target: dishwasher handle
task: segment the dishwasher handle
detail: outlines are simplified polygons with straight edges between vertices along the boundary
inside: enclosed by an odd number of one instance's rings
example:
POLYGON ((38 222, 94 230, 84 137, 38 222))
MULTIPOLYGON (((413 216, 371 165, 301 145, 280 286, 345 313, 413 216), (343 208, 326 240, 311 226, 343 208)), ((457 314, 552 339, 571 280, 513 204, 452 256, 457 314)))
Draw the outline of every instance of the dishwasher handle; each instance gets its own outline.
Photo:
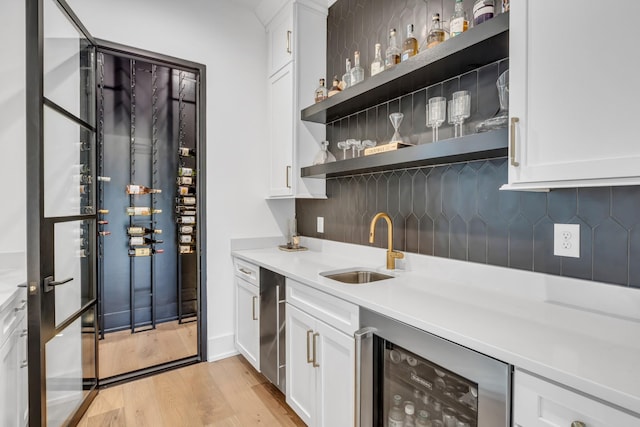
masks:
POLYGON ((354 417, 354 426, 357 427, 371 425, 372 403, 372 396, 362 397, 362 390, 371 390, 372 385, 373 341, 373 336, 377 329, 373 327, 364 327, 354 333, 355 349, 355 360, 354 383, 355 388, 354 417))

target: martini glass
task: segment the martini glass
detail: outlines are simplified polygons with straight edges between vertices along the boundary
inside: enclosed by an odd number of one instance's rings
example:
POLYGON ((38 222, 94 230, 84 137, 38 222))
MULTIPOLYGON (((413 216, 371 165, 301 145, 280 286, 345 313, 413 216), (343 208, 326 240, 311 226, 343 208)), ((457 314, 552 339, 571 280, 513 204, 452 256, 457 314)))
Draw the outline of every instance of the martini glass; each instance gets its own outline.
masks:
POLYGON ((394 133, 392 137, 390 142, 403 142, 398 130, 402 122, 404 116, 403 113, 392 113, 389 117, 391 123, 394 128, 394 133))

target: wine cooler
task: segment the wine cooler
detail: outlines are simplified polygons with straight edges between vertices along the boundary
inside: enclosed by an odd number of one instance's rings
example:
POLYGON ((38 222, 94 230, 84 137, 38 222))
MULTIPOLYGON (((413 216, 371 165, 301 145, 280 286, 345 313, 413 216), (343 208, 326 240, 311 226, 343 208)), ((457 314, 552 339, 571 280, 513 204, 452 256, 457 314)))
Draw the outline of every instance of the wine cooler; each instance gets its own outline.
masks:
POLYGON ((370 426, 399 427, 407 425, 441 427, 506 427, 510 425, 510 405, 511 367, 504 363, 415 328, 372 312, 361 310, 361 324, 367 326, 356 332, 356 362, 357 426, 370 426))
POLYGON ((114 341, 122 342, 141 331, 155 347, 145 351, 161 355, 129 369, 134 371, 167 362, 199 355, 198 330, 188 324, 198 324, 201 298, 200 289, 204 199, 201 182, 203 175, 203 146, 200 142, 201 135, 200 76, 197 70, 161 59, 106 49, 98 49, 96 60, 96 91, 97 139, 96 148, 98 235, 98 321, 100 336, 101 378, 109 378, 125 373, 124 368, 108 369, 116 345, 106 345, 114 341), (178 350, 177 342, 185 349, 178 350))

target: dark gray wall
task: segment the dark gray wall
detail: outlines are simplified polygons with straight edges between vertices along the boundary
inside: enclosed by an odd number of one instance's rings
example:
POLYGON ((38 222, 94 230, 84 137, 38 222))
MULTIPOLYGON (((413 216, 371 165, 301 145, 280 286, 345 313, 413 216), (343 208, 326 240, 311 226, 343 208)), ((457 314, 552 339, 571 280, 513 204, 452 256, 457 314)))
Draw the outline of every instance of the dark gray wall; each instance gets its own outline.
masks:
MULTIPOLYGON (((404 251, 445 257, 635 287, 640 287, 640 186, 566 189, 542 193, 499 191, 500 186, 507 182, 507 166, 505 158, 369 174, 327 180, 327 200, 296 200, 296 211, 299 232, 303 235, 359 244, 367 244, 370 219, 379 211, 387 211, 394 220, 394 247, 404 251), (577 258, 553 257, 553 223, 575 223, 581 225, 581 257, 577 258), (325 234, 318 234, 315 230, 317 216, 325 216, 325 234)), ((327 137, 337 158, 342 160, 342 152, 336 149, 335 143, 350 137, 361 139, 370 138, 382 143, 389 140, 392 130, 388 122, 388 113, 402 111, 406 117, 399 132, 415 143, 431 141, 431 132, 425 125, 425 100, 436 94, 448 95, 459 88, 470 90, 472 97, 472 115, 466 128, 469 133, 475 124, 493 114, 498 106, 494 83, 499 73, 508 67, 505 60, 376 106, 327 125, 327 137)), ((340 0, 330 8, 328 23, 328 75, 335 74, 334 67, 342 67, 346 53, 372 44, 380 37, 376 31, 386 34, 389 26, 402 27, 414 15, 416 26, 439 7, 442 11, 443 2, 415 0, 340 0)), ((451 137, 451 129, 445 125, 441 132, 441 138, 451 137)), ((377 246, 386 246, 385 234, 378 234, 377 246)), ((386 232, 385 222, 378 222, 378 233, 386 232)), ((444 6, 453 9, 453 2, 446 1, 444 6)), ((445 9, 444 18, 452 14, 445 9)), ((464 1, 469 10, 472 2, 464 1)))

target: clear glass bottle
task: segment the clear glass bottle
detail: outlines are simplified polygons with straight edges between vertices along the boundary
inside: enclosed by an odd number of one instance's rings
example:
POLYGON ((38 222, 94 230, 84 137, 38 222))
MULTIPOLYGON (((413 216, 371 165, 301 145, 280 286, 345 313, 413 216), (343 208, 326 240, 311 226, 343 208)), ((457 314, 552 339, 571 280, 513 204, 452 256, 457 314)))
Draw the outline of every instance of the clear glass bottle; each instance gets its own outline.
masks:
POLYGON ((352 86, 363 81, 364 79, 364 69, 360 65, 360 55, 359 51, 354 51, 354 64, 351 70, 351 77, 350 86, 352 86))
POLYGON ((473 22, 474 26, 482 23, 494 17, 495 9, 495 0, 476 0, 473 6, 473 22))
POLYGON ((342 91, 341 84, 341 83, 337 76, 334 76, 333 80, 332 85, 328 92, 328 97, 330 97, 342 91))
POLYGON ((450 36, 454 37, 468 30, 469 24, 466 13, 464 9, 464 5, 463 0, 455 0, 454 13, 450 21, 450 36))
POLYGON ((416 427, 427 427, 432 426, 432 425, 429 419, 429 414, 426 410, 421 410, 420 412, 419 410, 416 420, 416 424, 415 422, 416 427))
POLYGON ((401 61, 404 61, 417 54, 418 52, 418 42, 413 33, 414 29, 413 23, 407 26, 407 36, 403 43, 403 48, 402 52, 401 61))
POLYGON ((380 43, 376 43, 375 46, 374 60, 371 64, 371 76, 373 76, 379 73, 384 70, 385 66, 381 53, 381 47, 380 43))
POLYGON ((397 47, 396 29, 391 29, 390 31, 388 48, 386 49, 385 56, 385 69, 393 66, 396 64, 400 63, 401 59, 401 50, 397 47))
POLYGON ((404 419, 402 426, 405 427, 415 427, 415 416, 414 418, 415 408, 413 402, 405 402, 404 413, 405 414, 404 419))
POLYGON ((427 36, 427 42, 426 47, 431 48, 445 41, 445 32, 442 27, 440 20, 440 16, 437 12, 432 17, 432 26, 427 36))
POLYGON ((315 92, 314 98, 316 103, 320 102, 328 98, 328 92, 326 87, 325 86, 325 79, 320 77, 319 81, 319 85, 315 92))
POLYGON ((351 86, 351 61, 348 57, 345 62, 345 67, 346 71, 344 75, 342 76, 343 90, 351 86))
POLYGON ((388 427, 403 427, 404 416, 404 412, 401 408, 402 396, 397 394, 393 396, 392 405, 391 409, 389 410, 388 421, 388 427))

